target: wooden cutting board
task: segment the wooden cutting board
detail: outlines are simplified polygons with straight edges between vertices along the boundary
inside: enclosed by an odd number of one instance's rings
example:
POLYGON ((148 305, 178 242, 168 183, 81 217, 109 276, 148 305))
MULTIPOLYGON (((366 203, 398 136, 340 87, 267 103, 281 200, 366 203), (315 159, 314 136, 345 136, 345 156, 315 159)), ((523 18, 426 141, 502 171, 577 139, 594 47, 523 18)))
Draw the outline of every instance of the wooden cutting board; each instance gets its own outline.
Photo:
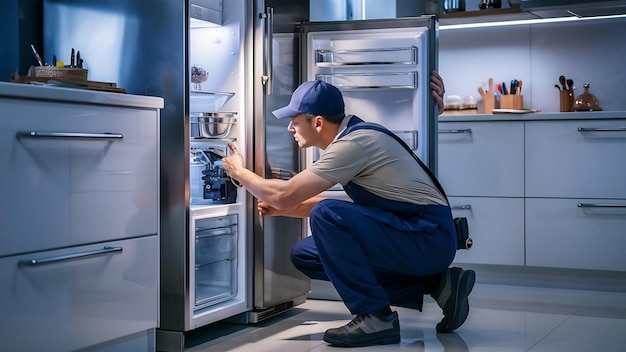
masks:
POLYGON ((519 114, 536 113, 542 111, 538 109, 493 109, 492 112, 494 114, 519 114))
POLYGON ((34 77, 24 76, 16 74, 12 74, 11 78, 11 82, 16 83, 24 83, 35 82, 46 83, 49 81, 54 81, 66 84, 78 86, 77 88, 92 90, 121 93, 126 93, 125 89, 117 87, 116 83, 104 82, 93 81, 85 80, 86 81, 78 80, 69 80, 56 78, 44 77, 34 77))

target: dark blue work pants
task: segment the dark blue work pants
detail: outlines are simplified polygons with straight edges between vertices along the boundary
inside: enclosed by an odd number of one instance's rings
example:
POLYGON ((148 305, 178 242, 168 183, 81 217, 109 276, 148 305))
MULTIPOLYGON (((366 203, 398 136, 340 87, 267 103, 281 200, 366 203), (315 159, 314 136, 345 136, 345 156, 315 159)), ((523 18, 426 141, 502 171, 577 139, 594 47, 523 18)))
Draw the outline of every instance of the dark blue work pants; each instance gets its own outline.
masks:
POLYGON ((373 208, 335 199, 326 199, 316 205, 309 216, 312 235, 298 242, 292 250, 291 259, 296 268, 313 279, 331 281, 352 314, 367 314, 390 305, 412 308, 421 310, 426 284, 428 277, 443 272, 453 260, 456 250, 456 244, 450 226, 420 226, 420 221, 432 224, 449 217, 449 208, 441 206, 422 206, 419 220, 413 221, 418 229, 399 230, 385 223, 385 217, 394 215, 388 213, 380 217, 371 217, 363 214, 371 214, 373 208))

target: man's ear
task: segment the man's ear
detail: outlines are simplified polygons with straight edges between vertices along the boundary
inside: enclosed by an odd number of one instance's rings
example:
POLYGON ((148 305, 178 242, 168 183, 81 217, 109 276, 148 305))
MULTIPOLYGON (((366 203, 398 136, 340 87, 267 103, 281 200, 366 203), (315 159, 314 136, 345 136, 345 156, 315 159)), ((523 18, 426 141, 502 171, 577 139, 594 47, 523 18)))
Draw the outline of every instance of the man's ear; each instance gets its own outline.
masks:
POLYGON ((323 126, 324 122, 325 122, 322 116, 321 115, 317 115, 314 119, 314 126, 315 128, 319 128, 323 126))

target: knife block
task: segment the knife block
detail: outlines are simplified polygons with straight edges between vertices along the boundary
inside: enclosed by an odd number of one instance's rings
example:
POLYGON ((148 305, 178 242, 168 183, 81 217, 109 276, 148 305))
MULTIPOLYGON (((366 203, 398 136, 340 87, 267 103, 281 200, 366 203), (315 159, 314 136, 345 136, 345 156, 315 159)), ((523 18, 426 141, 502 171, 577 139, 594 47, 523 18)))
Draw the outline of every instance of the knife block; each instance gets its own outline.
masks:
POLYGON ((561 90, 559 91, 560 99, 560 112, 569 112, 573 111, 574 99, 573 91, 571 90, 561 90))
POLYGON ((500 98, 500 108, 503 109, 523 109, 523 95, 512 94, 509 94, 505 95, 501 95, 500 98))

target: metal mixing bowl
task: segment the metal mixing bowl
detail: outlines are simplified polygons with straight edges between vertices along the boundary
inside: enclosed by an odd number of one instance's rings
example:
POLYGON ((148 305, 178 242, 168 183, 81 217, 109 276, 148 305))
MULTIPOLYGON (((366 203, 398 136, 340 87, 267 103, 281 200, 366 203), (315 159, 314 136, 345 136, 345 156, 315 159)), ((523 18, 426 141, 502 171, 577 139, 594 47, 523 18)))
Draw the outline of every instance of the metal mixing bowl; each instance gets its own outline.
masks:
POLYGON ((198 115, 198 124, 200 136, 206 138, 224 138, 229 134, 232 126, 236 121, 236 113, 232 112, 215 112, 211 113, 202 113, 198 115))

